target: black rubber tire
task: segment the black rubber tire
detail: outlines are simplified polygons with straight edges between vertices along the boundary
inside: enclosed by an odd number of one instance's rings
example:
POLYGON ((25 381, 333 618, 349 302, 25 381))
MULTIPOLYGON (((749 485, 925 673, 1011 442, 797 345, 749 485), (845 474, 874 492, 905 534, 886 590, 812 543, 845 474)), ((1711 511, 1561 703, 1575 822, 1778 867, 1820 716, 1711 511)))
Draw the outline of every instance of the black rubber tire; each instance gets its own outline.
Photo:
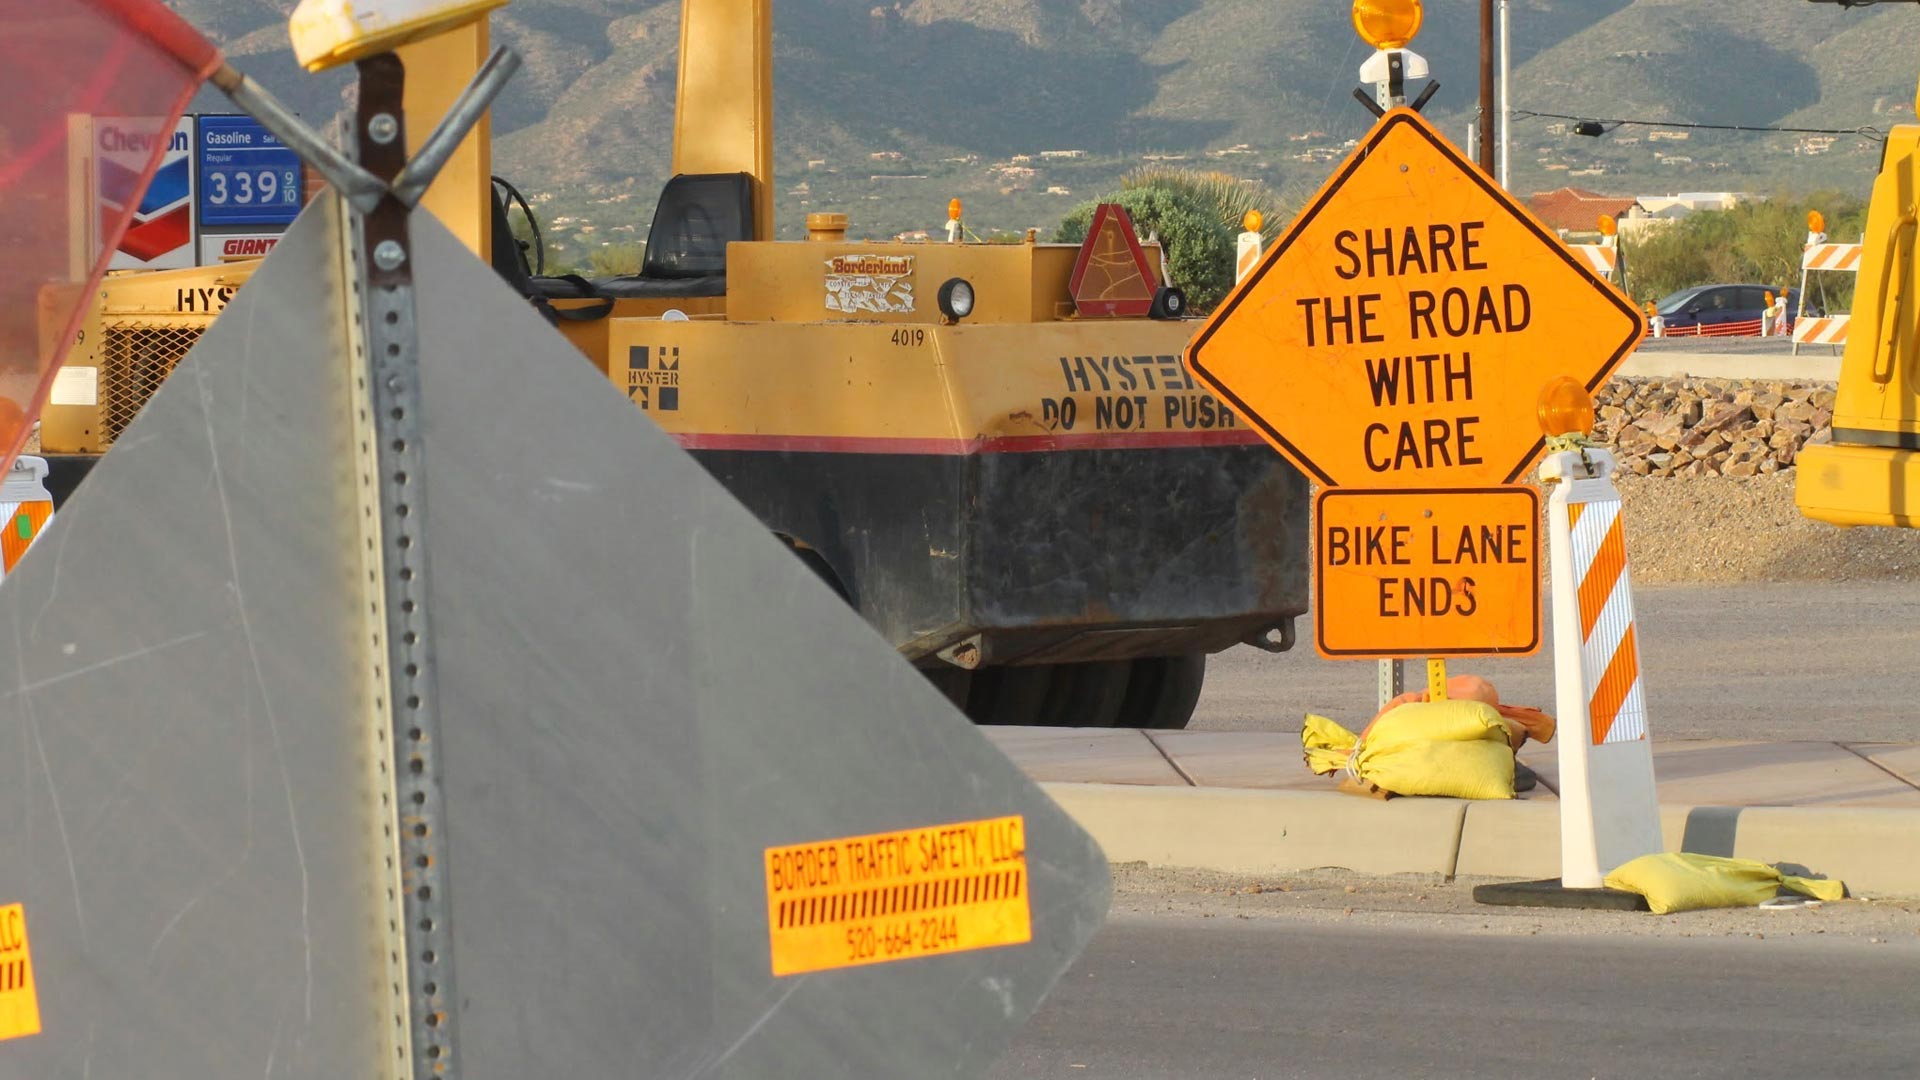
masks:
POLYGON ((1116 726, 1165 730, 1186 728, 1191 719, 1205 680, 1206 653, 1196 653, 1164 657, 1141 658, 1132 662, 1133 670, 1127 693, 1116 718, 1116 726))
POLYGON ((1133 666, 1129 661, 1107 661, 1056 665, 1054 681, 1036 722, 1041 725, 1109 728, 1115 726, 1132 676, 1133 666))
POLYGON ((967 715, 977 724, 999 726, 1031 726, 1037 724, 1055 678, 1056 667, 1049 665, 984 668, 975 672, 966 708, 967 715))

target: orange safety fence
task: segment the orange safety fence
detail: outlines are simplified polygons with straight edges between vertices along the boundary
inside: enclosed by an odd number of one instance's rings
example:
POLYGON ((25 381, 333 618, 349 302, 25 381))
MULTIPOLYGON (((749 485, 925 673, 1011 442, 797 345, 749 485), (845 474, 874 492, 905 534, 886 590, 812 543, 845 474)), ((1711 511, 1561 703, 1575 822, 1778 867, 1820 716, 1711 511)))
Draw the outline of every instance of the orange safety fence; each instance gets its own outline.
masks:
POLYGON ((1712 337, 1761 336, 1763 321, 1757 319, 1740 322, 1665 328, 1662 335, 1668 337, 1689 336, 1712 337))
POLYGON ((129 241, 175 234, 191 221, 185 184, 153 184, 174 128, 196 90, 223 62, 220 51, 157 0, 0 0, 0 99, 8 103, 0 118, 0 233, 8 255, 0 264, 0 473, 4 473, 25 442, 80 323, 84 306, 115 252, 129 241), (98 191, 91 182, 75 184, 74 175, 99 176, 98 191), (88 161, 93 169, 73 170, 75 160, 88 161))

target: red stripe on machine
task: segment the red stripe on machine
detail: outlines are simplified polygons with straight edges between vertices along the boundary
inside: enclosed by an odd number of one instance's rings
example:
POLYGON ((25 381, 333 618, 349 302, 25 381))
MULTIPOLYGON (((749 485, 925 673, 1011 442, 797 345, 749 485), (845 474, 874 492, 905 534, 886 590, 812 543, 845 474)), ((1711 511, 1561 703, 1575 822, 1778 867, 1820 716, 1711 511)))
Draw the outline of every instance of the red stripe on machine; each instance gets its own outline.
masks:
POLYGON ((801 453, 824 453, 962 456, 977 454, 1128 449, 1163 449, 1261 445, 1258 433, 1243 429, 1191 432, 1124 432, 996 436, 970 439, 705 433, 671 433, 685 450, 779 451, 801 453))

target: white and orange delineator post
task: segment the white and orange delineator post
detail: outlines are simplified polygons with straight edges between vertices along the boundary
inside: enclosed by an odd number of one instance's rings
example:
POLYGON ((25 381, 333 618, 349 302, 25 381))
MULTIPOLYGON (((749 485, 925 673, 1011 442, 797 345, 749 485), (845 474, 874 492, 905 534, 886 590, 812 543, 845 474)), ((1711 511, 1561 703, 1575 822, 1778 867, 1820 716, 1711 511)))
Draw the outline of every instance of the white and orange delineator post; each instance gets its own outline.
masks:
POLYGON ((1236 284, 1245 279, 1260 262, 1263 254, 1263 214, 1257 210, 1249 210, 1243 217, 1243 232, 1238 235, 1236 257, 1236 284))
POLYGON ((54 513, 51 497, 44 485, 48 470, 47 462, 40 457, 21 456, 16 458, 4 482, 0 482, 0 578, 10 574, 30 546, 50 525, 54 513))
POLYGON ((1605 874, 1635 857, 1663 850, 1648 721, 1625 546, 1621 499, 1610 478, 1616 463, 1606 450, 1583 443, 1593 424, 1593 401, 1577 380, 1555 380, 1542 395, 1541 420, 1549 435, 1549 452, 1539 471, 1541 482, 1555 486, 1548 504, 1549 556, 1559 738, 1562 885, 1567 888, 1600 888, 1605 874))

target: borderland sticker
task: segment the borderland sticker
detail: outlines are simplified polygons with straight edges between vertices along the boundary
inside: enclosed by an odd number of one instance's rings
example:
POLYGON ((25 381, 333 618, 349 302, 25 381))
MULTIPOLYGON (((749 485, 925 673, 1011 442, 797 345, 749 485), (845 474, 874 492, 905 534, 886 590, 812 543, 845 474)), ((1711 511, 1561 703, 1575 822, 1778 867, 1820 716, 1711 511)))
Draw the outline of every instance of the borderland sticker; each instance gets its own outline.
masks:
POLYGON ((772 974, 781 976, 1030 942, 1031 919, 1022 816, 1010 816, 766 849, 772 974))
POLYGON ((914 286, 911 280, 914 270, 914 255, 835 255, 825 260, 825 309, 844 314, 870 313, 889 314, 911 313, 915 311, 914 286))
POLYGON ((0 1041, 38 1034, 42 1030, 23 907, 16 903, 0 908, 0 1041))

